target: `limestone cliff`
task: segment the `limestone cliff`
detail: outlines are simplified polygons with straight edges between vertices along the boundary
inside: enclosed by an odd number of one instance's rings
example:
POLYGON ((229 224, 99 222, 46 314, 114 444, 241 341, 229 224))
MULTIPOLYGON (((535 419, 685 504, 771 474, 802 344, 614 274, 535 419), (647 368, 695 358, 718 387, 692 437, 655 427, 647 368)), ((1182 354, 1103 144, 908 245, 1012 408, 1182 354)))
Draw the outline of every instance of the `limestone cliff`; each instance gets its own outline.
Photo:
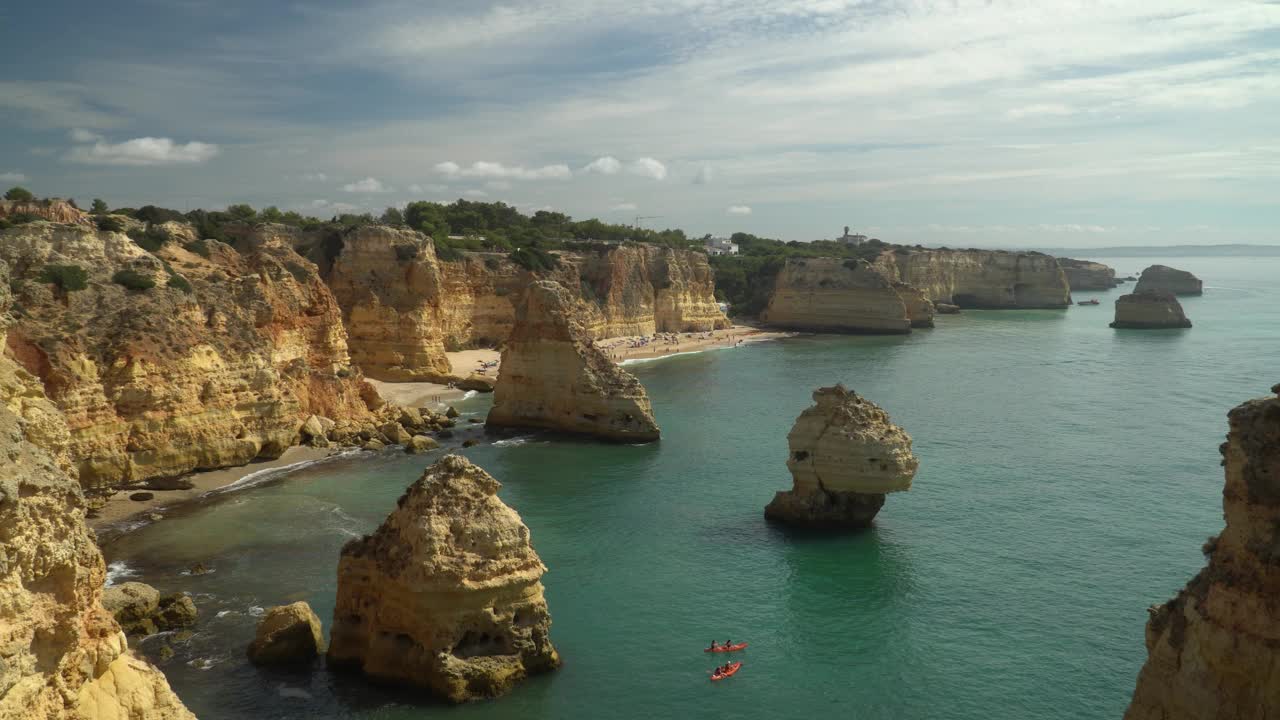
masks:
POLYGON ((884 503, 886 493, 909 490, 919 462, 911 452, 911 438, 902 428, 893 424, 883 409, 840 385, 818 389, 812 396, 816 404, 800 414, 788 436, 790 453, 786 464, 793 477, 793 489, 779 492, 765 510, 766 517, 792 525, 821 528, 862 528, 870 524, 884 503))
POLYGON ((590 435, 611 440, 638 442, 654 441, 660 436, 645 390, 636 378, 609 360, 595 345, 579 319, 581 303, 556 282, 541 279, 528 287, 516 312, 516 323, 503 351, 493 404, 486 421, 488 426, 541 428, 590 435))
POLYGON ((1115 303, 1115 317, 1110 327, 1120 329, 1151 329, 1188 328, 1192 326, 1175 296, 1171 292, 1147 290, 1121 296, 1115 303))
POLYGON ((330 418, 371 421, 376 396, 351 365, 338 305, 312 265, 295 253, 270 225, 232 246, 197 238, 186 225, 169 223, 152 231, 153 252, 126 235, 75 225, 36 222, 0 231, 0 258, 13 265, 17 299, 22 309, 6 337, 9 350, 42 384, 66 418, 71 434, 70 450, 85 486, 108 486, 274 457, 297 440, 300 424, 312 413, 330 418), (75 265, 84 273, 81 290, 73 279, 57 282, 51 271, 75 265))
POLYGON ((1228 439, 1222 446, 1225 470, 1223 501, 1225 529, 1205 545, 1209 564, 1170 601, 1151 610, 1146 632, 1147 661, 1139 675, 1132 701, 1124 717, 1129 720, 1202 719, 1262 720, 1275 717, 1280 708, 1280 398, 1271 397, 1247 402, 1230 411, 1228 439))
POLYGON ((531 545, 529 530, 516 512, 497 497, 499 482, 461 456, 449 455, 432 466, 400 497, 396 508, 373 534, 349 542, 343 549, 338 568, 338 588, 328 656, 331 666, 353 668, 380 680, 426 688, 447 701, 458 702, 504 694, 527 675, 554 669, 560 660, 549 639, 550 617, 540 579, 547 570, 531 545))
POLYGON ((12 219, 16 216, 25 216, 39 218, 47 221, 61 223, 90 225, 93 218, 64 200, 51 198, 42 200, 18 201, 0 200, 0 220, 12 219))
MULTIPOLYGON (((70 435, 55 405, 45 397, 37 381, 0 348, 0 532, 0 720, 49 720, 67 718, 159 720, 193 717, 173 694, 160 670, 129 654, 124 633, 100 603, 105 575, 104 561, 84 520, 84 499, 65 451, 70 435)), ((7 267, 0 261, 0 332, 8 326, 9 294, 7 267)))
POLYGON ((1119 284, 1116 278, 1116 273, 1114 269, 1102 263, 1060 257, 1056 260, 1064 272, 1070 289, 1074 291, 1079 290, 1087 290, 1092 291, 1112 289, 1119 284))
POLYGON ((500 346, 511 332, 515 318, 515 304, 529 284, 543 278, 559 281, 578 301, 584 327, 594 338, 728 328, 729 322, 715 302, 713 273, 702 253, 641 244, 602 246, 594 251, 558 253, 559 268, 532 273, 496 253, 469 253, 454 261, 440 261, 431 240, 413 231, 371 225, 352 230, 329 248, 336 251, 325 276, 340 304, 347 324, 353 361, 371 377, 389 381, 446 379, 450 370, 444 352, 478 346, 500 346))
POLYGON ((1189 272, 1161 265, 1153 265, 1144 269, 1135 287, 1135 294, 1148 290, 1164 291, 1177 295, 1202 295, 1202 281, 1189 272))
POLYGON ((891 280, 905 282, 921 290, 935 303, 953 304, 963 308, 1009 309, 1016 308, 1066 308, 1070 303, 1070 292, 1065 274, 1053 257, 1039 253, 1027 253, 992 250, 913 249, 901 248, 881 254, 874 263, 891 280))
POLYGON ((768 306, 761 315, 761 321, 777 327, 799 330, 877 334, 901 334, 910 332, 911 324, 906 305, 893 284, 878 270, 863 260, 831 258, 790 258, 777 276, 768 306))
POLYGON ((893 287, 903 301, 907 314, 908 319, 912 328, 934 328, 934 317, 936 310, 934 303, 926 297, 922 291, 906 283, 900 282, 894 282, 893 287))

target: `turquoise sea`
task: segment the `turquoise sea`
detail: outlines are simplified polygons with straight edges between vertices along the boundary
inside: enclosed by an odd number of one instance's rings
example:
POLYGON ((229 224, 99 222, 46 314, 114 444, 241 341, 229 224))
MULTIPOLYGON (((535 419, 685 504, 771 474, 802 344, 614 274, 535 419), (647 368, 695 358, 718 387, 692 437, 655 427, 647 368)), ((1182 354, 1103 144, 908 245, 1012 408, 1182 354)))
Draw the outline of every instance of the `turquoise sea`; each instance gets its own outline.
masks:
MULTIPOLYGON (((116 538, 104 548, 115 574, 193 594, 202 615, 194 637, 148 639, 144 652, 170 640, 177 655, 160 663, 180 696, 202 718, 766 718, 795 717, 1015 719, 1121 717, 1143 659, 1146 607, 1169 599, 1203 564, 1199 546, 1221 528, 1219 453, 1229 408, 1280 381, 1280 258, 1173 258, 1163 262, 1194 271, 1208 286, 1203 297, 1182 299, 1195 328, 1175 331, 1111 331, 1112 301, 1125 291, 1076 294, 1104 304, 1061 311, 972 311, 938 318, 938 327, 903 337, 809 336, 632 365, 651 396, 664 438, 650 446, 608 446, 531 434, 462 451, 503 482, 502 498, 521 513, 546 564, 553 640, 566 662, 561 671, 532 680, 504 699, 454 708, 315 668, 312 673, 259 671, 243 657, 261 608, 305 598, 327 624, 331 618, 337 557, 342 543, 377 526, 433 457, 361 453, 315 465, 169 513, 166 519, 116 538), (790 534, 765 524, 761 511, 776 490, 788 487, 785 436, 815 387, 842 382, 883 406, 912 435, 921 466, 912 491, 890 496, 873 530, 838 538, 790 534), (716 657, 700 652, 712 638, 750 641, 742 672, 727 682, 707 682, 716 657), (214 570, 202 577, 183 574, 196 561, 214 570)), ((1127 274, 1157 260, 1096 258, 1127 274)), ((480 397, 461 408, 482 418, 488 402, 480 397)), ((481 432, 464 424, 453 445, 481 432)))

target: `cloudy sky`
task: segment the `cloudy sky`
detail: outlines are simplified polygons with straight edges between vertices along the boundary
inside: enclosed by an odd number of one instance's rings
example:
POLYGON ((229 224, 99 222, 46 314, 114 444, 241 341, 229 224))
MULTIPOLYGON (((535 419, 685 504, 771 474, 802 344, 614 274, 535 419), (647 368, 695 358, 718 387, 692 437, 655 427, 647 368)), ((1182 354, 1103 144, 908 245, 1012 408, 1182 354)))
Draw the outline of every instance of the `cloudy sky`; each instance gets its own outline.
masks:
POLYGON ((741 230, 789 239, 833 237, 843 225, 893 241, 995 246, 1083 246, 1204 242, 1280 242, 1280 3, 1240 0, 546 0, 332 1, 146 0, 107 3, 50 1, 4 4, 0 23, 0 184, 20 182, 39 194, 186 208, 245 202, 317 213, 467 197, 630 222, 720 234, 741 230))

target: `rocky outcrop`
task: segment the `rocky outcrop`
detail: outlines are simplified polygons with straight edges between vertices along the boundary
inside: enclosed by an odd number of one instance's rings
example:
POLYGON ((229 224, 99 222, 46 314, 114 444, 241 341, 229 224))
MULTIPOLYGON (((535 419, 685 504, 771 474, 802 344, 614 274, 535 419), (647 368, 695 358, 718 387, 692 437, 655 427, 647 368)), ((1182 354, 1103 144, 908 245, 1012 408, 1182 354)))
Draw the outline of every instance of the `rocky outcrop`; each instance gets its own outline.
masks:
POLYGON ((130 635, 149 635, 164 631, 193 626, 197 618, 197 610, 192 599, 185 594, 179 593, 163 596, 154 588, 141 582, 127 582, 104 589, 102 605, 120 625, 123 631, 130 635))
POLYGON ((320 620, 306 602, 299 601, 288 605, 273 607, 267 610, 257 627, 254 640, 248 648, 247 653, 251 662, 261 665, 282 665, 306 663, 325 653, 325 646, 320 620))
POLYGON ((1180 304, 1174 295, 1168 292, 1147 290, 1121 296, 1115 303, 1115 317, 1110 327, 1120 329, 1154 329, 1189 328, 1193 325, 1185 315, 1180 304))
POLYGON ((932 302, 951 304, 964 308, 1010 309, 1019 308, 1064 308, 1070 305, 1070 292, 1065 274, 1052 256, 1034 252, 1027 253, 992 250, 967 250, 899 248, 882 253, 874 263, 890 280, 905 282, 921 290, 932 302))
POLYGON ((1071 291, 1095 291, 1112 289, 1120 284, 1116 277, 1116 273, 1114 269, 1102 263, 1060 257, 1056 260, 1064 272, 1071 291))
POLYGON ((908 284, 900 282, 896 282, 892 285, 903 301, 911 328, 934 328, 934 317, 936 309, 934 303, 927 298, 922 291, 908 284))
POLYGON ((1134 293, 1139 293, 1150 290, 1167 292, 1177 295, 1201 295, 1203 291, 1202 286, 1202 281, 1189 272, 1161 265, 1153 265, 1146 268, 1141 274, 1135 287, 1134 293))
POLYGON ((485 422, 491 427, 540 428, 595 436, 603 439, 632 442, 655 441, 660 435, 645 390, 636 378, 612 362, 593 342, 580 320, 580 305, 560 284, 545 280, 530 284, 516 312, 516 323, 503 351, 493 404, 485 422))
POLYGON ((17 298, 23 310, 6 336, 8 349, 40 382, 65 416, 71 435, 71 450, 85 487, 110 486, 276 457, 299 439, 299 429, 309 415, 367 424, 374 422, 373 409, 381 402, 350 362, 339 307, 313 265, 292 251, 279 226, 263 226, 232 246, 197 238, 187 225, 172 223, 153 229, 158 248, 150 252, 124 234, 71 225, 36 222, 0 231, 0 258, 13 265, 17 298), (50 270, 60 266, 75 266, 85 273, 83 289, 51 282, 50 270))
POLYGON ((515 323, 515 304, 530 284, 542 278, 558 281, 578 300, 583 325, 594 338, 717 329, 730 326, 714 298, 714 276, 704 254, 644 244, 601 246, 598 252, 557 252, 559 268, 533 273, 497 253, 471 253, 451 262, 438 259, 431 240, 411 230, 366 225, 324 245, 333 258, 324 274, 342 308, 349 332, 352 360, 372 378, 391 381, 446 380, 451 370, 444 352, 466 348, 501 346, 515 323))
POLYGON ((1271 397, 1247 402, 1230 411, 1228 439, 1222 446, 1225 470, 1223 501, 1225 529, 1203 547, 1208 556, 1207 566, 1169 602, 1151 609, 1145 635, 1148 658, 1140 673, 1125 720, 1204 719, 1262 720, 1274 717, 1280 705, 1280 542, 1280 398, 1271 397))
POLYGON ((910 332, 911 322, 902 296, 882 273, 863 260, 831 258, 790 258, 777 276, 768 306, 761 315, 761 321, 775 327, 806 331, 878 334, 902 334, 910 332))
POLYGON ((546 569, 530 543, 530 533, 516 512, 496 497, 500 483, 461 456, 449 455, 434 465, 398 499, 397 507, 374 533, 344 546, 338 568, 338 589, 328 657, 331 667, 356 669, 378 680, 426 688, 447 701, 458 702, 503 694, 527 675, 554 669, 560 661, 549 639, 550 618, 540 579, 546 569))
POLYGON ((779 492, 765 510, 766 517, 787 524, 805 527, 842 529, 868 527, 882 506, 887 493, 909 490, 919 462, 911 452, 911 438, 902 428, 893 424, 883 409, 840 385, 818 389, 813 395, 815 403, 798 417, 788 436, 790 453, 786 464, 793 477, 793 489, 779 492))
POLYGON ((42 200, 18 201, 0 200, 0 220, 10 220, 16 217, 32 217, 56 223, 81 224, 86 225, 92 224, 91 217, 68 202, 61 199, 52 198, 42 200))
MULTIPOLYGON (((38 380, 19 366, 8 353, 0 351, 0 502, 0 716, 3 720, 82 718, 162 720, 193 717, 175 696, 158 669, 128 653, 125 636, 101 602, 105 572, 104 561, 84 521, 85 501, 66 451, 70 435, 55 405, 44 396, 38 380)), ((6 265, 0 261, 0 332, 9 324, 9 280, 6 265)))

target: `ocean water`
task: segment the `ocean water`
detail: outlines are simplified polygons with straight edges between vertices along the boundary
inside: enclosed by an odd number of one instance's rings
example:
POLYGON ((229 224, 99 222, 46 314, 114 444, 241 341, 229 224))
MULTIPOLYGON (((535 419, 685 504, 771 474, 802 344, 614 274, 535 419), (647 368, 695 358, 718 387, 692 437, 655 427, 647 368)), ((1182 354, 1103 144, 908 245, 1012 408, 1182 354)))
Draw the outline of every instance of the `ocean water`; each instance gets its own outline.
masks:
MULTIPOLYGON (((201 718, 580 718, 786 717, 927 718, 1119 718, 1144 660, 1145 608, 1170 598, 1203 564, 1199 546, 1221 528, 1219 453, 1228 409, 1280 382, 1280 259, 1176 258, 1165 261, 1205 279, 1206 295, 1181 301, 1196 327, 1172 331, 1114 331, 1107 327, 1118 290, 1095 294, 1104 304, 1058 311, 967 312, 938 318, 938 327, 903 337, 811 336, 631 365, 650 393, 664 438, 649 446, 608 446, 534 434, 461 450, 505 483, 500 495, 521 513, 550 572, 544 579, 563 669, 529 681, 505 698, 451 709, 411 692, 374 687, 347 675, 259 670, 243 656, 262 608, 304 598, 329 625, 340 546, 379 524, 404 488, 439 454, 364 453, 327 462, 191 506, 111 541, 104 550, 118 575, 193 594, 202 616, 192 638, 156 637, 141 644, 146 653, 169 641, 177 654, 160 663, 177 692, 201 718), (765 524, 761 508, 788 483, 785 435, 814 388, 840 381, 883 406, 912 436, 921 465, 912 491, 891 495, 872 530, 836 538, 788 533, 765 524), (727 682, 709 683, 706 675, 720 657, 700 652, 712 638, 750 641, 742 671, 727 682), (185 574, 198 561, 214 571, 203 576, 185 574)), ((1097 258, 1127 273, 1154 260, 1097 258)), ((463 406, 470 417, 484 417, 483 396, 463 406)), ((481 431, 464 423, 454 444, 481 431)))

